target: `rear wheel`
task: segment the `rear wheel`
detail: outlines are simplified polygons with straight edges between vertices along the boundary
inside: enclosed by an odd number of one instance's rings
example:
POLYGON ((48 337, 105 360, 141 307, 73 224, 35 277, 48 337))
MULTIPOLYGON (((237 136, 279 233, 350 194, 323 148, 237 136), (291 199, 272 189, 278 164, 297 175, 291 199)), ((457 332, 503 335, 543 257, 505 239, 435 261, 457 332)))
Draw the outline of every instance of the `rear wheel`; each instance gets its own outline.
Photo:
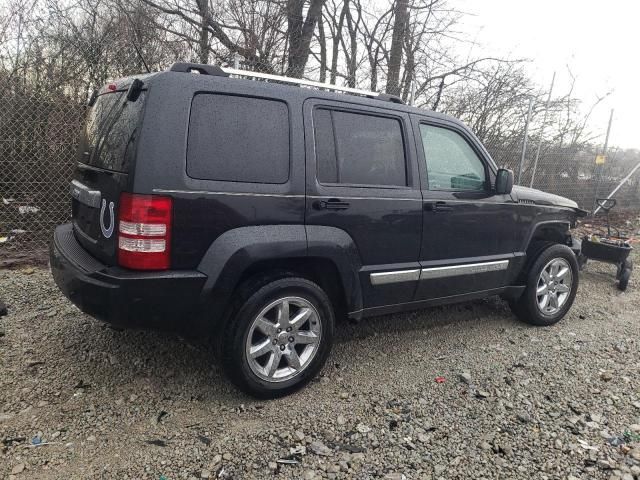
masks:
POLYGON ((563 318, 570 308, 575 298, 579 281, 578 273, 579 269, 575 254, 567 245, 555 244, 541 251, 527 274, 527 282, 525 291, 519 299, 510 303, 511 308, 518 318, 528 323, 539 326, 546 326, 554 324, 563 318))
POLYGON ((324 364, 329 354, 333 340, 334 316, 329 298, 318 285, 304 278, 290 277, 273 280, 265 277, 264 281, 258 283, 258 288, 237 298, 237 307, 229 320, 221 346, 222 364, 229 379, 245 392, 260 398, 273 398, 285 395, 300 388, 313 379, 324 364))
POLYGON ((618 278, 618 290, 624 291, 627 289, 633 267, 632 261, 627 258, 620 268, 620 271, 617 276, 618 278))

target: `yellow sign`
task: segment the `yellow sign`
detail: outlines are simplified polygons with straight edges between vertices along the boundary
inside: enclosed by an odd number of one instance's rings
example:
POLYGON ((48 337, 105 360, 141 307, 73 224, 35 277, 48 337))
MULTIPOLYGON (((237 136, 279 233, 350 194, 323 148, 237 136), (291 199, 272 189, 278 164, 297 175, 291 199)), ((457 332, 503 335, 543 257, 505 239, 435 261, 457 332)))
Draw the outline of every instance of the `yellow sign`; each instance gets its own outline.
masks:
POLYGON ((605 155, 597 155, 596 158, 596 162, 595 160, 596 165, 601 165, 605 164, 605 155))

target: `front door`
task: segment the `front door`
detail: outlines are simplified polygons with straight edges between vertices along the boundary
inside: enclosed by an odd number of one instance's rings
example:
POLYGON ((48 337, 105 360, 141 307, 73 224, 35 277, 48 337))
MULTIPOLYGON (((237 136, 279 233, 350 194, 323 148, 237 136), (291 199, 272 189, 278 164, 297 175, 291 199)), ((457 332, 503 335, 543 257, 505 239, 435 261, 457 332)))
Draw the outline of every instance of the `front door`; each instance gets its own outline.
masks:
POLYGON ((423 199, 423 232, 420 256, 421 274, 415 300, 429 300, 498 289, 506 285, 510 276, 521 259, 516 247, 517 207, 509 195, 496 195, 493 191, 496 169, 475 138, 458 124, 444 120, 414 116, 413 121, 422 177, 423 199))
POLYGON ((422 225, 422 202, 415 146, 412 135, 409 115, 392 110, 318 99, 310 99, 305 102, 304 114, 307 166, 307 195, 306 216, 307 234, 310 245, 317 239, 311 238, 323 230, 314 227, 331 227, 346 233, 355 245, 362 266, 359 273, 364 308, 379 307, 412 301, 417 284, 420 266, 418 260, 421 245, 422 225))

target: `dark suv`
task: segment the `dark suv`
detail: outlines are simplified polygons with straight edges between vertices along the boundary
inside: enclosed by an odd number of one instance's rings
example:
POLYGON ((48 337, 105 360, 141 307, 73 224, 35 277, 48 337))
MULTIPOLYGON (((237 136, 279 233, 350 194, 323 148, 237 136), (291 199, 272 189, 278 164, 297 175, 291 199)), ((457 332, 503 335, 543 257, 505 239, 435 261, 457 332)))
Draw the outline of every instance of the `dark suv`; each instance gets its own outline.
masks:
POLYGON ((321 369, 331 349, 336 318, 354 319, 495 295, 505 297, 518 317, 534 325, 551 325, 567 314, 578 287, 578 268, 569 229, 583 213, 572 200, 513 185, 513 172, 497 167, 479 141, 461 122, 448 116, 407 106, 392 96, 198 64, 176 64, 168 71, 121 79, 93 95, 72 185, 72 223, 56 228, 50 252, 52 272, 59 289, 84 312, 117 326, 171 329, 213 342, 229 378, 245 391, 262 398, 283 395, 305 384, 321 369), (242 75, 268 81, 233 78, 242 75))

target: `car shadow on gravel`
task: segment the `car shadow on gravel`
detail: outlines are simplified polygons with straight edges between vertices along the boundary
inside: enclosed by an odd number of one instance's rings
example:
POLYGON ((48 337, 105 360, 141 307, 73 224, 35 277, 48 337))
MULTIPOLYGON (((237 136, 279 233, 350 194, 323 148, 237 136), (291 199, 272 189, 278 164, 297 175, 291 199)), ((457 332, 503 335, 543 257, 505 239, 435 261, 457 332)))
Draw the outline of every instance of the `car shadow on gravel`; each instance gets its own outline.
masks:
POLYGON ((516 320, 506 302, 496 297, 486 299, 424 309, 398 314, 378 316, 364 319, 356 323, 348 321, 340 322, 337 327, 338 333, 336 342, 340 344, 368 338, 374 336, 390 334, 410 335, 414 332, 419 331, 437 330, 442 328, 460 325, 470 322, 482 322, 488 328, 492 328, 489 324, 498 327, 503 327, 504 323, 516 320))
MULTIPOLYGON (((135 390, 137 395, 150 395, 196 401, 214 401, 230 405, 237 405, 239 395, 243 397, 222 375, 221 370, 214 357, 213 350, 206 345, 192 343, 174 334, 151 331, 116 330, 83 315, 74 315, 68 321, 62 322, 56 332, 63 347, 60 352, 60 360, 68 369, 66 373, 77 386, 88 385, 92 388, 109 391, 115 400, 135 390)), ((415 331, 427 331, 460 326, 469 322, 483 321, 483 328, 490 322, 490 329, 504 326, 505 321, 512 321, 512 317, 505 303, 498 299, 483 300, 399 314, 368 318, 356 324, 343 320, 337 323, 335 354, 339 355, 350 343, 372 341, 373 337, 390 335, 413 336, 415 331)))

